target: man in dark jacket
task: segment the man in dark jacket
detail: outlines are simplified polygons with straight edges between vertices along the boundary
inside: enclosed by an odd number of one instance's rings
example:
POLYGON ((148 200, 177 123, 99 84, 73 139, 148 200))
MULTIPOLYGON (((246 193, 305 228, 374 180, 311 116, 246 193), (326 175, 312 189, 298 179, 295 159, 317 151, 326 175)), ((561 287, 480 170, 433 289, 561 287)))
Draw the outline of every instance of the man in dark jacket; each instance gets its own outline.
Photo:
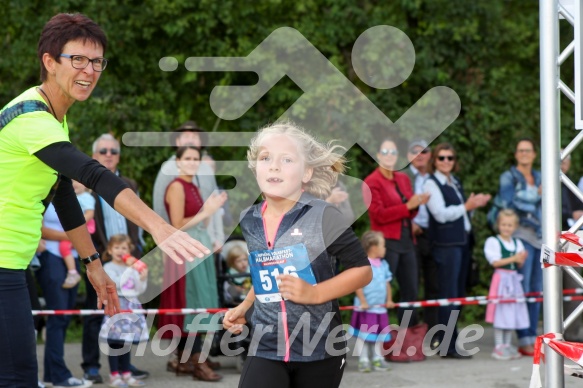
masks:
MULTIPOLYGON (((92 193, 96 201, 94 214, 95 230, 92 239, 96 249, 103 258, 110 237, 116 234, 127 234, 135 247, 131 254, 140 258, 142 249, 141 231, 138 226, 128 220, 115 210, 111 206, 95 193, 92 193)), ((99 361, 100 353, 98 342, 98 337, 103 317, 99 315, 88 315, 83 318, 82 354, 83 360, 81 366, 85 371, 84 378, 99 384, 104 381, 99 373, 100 365, 99 361)), ((117 167, 120 160, 121 145, 111 134, 103 134, 94 141, 92 149, 92 157, 121 178, 138 195, 138 184, 132 179, 122 176, 117 167)), ((86 297, 85 308, 93 308, 97 302, 97 294, 86 278, 86 297)), ((130 368, 134 378, 145 378, 149 376, 149 372, 137 370, 132 364, 130 368)))

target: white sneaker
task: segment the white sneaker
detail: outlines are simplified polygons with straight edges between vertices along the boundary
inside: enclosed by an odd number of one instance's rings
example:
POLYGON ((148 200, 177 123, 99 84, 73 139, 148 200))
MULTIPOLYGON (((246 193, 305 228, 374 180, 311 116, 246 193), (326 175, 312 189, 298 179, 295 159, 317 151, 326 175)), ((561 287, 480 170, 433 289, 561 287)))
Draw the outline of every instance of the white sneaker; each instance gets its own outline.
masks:
POLYGON ((516 347, 510 345, 509 348, 509 353, 512 359, 518 359, 522 357, 522 355, 521 355, 516 347))
POLYGON ((358 371, 362 373, 367 373, 371 371, 371 366, 369 361, 367 360, 363 361, 359 361, 358 366, 358 371))
POLYGON ((110 375, 109 387, 118 388, 127 388, 128 386, 119 374, 114 375, 116 376, 110 375))
POLYGON ((494 359, 504 361, 512 359, 512 355, 510 354, 510 350, 508 346, 509 345, 497 345, 491 355, 494 359))
POLYGON ((382 359, 374 359, 372 362, 372 364, 373 370, 378 371, 386 371, 390 369, 390 365, 387 363, 382 359))
POLYGON ((88 388, 92 386, 92 382, 83 379, 79 379, 74 377, 71 377, 67 380, 53 385, 53 388, 72 388, 70 387, 79 388, 88 388))
POLYGON ((138 380, 134 377, 132 376, 131 372, 127 373, 124 373, 122 376, 123 380, 128 387, 142 387, 146 386, 146 383, 140 380, 138 380))

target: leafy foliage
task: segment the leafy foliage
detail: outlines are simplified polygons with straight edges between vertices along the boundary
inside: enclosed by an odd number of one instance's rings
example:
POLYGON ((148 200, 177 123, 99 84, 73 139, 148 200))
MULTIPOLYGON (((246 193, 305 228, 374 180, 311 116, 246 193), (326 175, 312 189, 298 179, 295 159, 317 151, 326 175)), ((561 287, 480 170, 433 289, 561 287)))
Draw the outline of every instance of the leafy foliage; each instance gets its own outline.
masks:
MULTIPOLYGON (((163 0, 112 2, 57 0, 47 2, 35 0, 12 0, 0 9, 3 26, 0 31, 0 105, 4 105, 26 88, 38 83, 38 65, 35 53, 38 36, 45 22, 57 12, 82 12, 98 22, 108 34, 109 46, 106 55, 110 63, 93 95, 87 102, 75 104, 68 113, 72 141, 89 153, 92 140, 101 133, 110 132, 119 137, 130 131, 166 131, 189 119, 194 119, 206 129, 220 131, 252 131, 277 118, 303 93, 290 79, 283 79, 242 118, 232 121, 219 121, 209 107, 209 95, 215 85, 255 83, 255 76, 245 73, 191 73, 181 66, 174 72, 162 72, 158 64, 161 57, 175 57, 181 65, 188 56, 245 56, 277 27, 289 26, 297 29, 394 121, 432 87, 442 85, 452 88, 459 94, 463 105, 460 117, 436 140, 451 142, 456 148, 463 166, 460 176, 468 192, 497 192, 499 174, 513 163, 513 148, 517 139, 526 135, 539 140, 538 2, 501 0, 462 1, 428 0, 395 0, 390 2, 373 0, 298 0, 291 2, 276 0, 259 0, 254 2, 163 0), (407 34, 416 48, 416 65, 409 79, 393 90, 374 90, 360 81, 350 66, 350 53, 355 39, 368 28, 383 24, 395 26, 407 34)), ((139 148, 124 147, 121 169, 140 183, 142 197, 150 203, 154 176, 171 151, 161 147, 139 148)), ((484 210, 479 210, 474 219, 478 242, 475 252, 482 266, 482 286, 475 291, 484 294, 491 273, 480 249, 489 232, 485 223, 484 210)), ((373 161, 357 146, 347 153, 351 161, 349 174, 363 179, 375 167, 373 161)), ((244 160, 245 148, 211 148, 216 160, 244 160)), ((566 128, 572 128, 572 108, 566 104, 562 118, 566 128)), ((359 234, 368 228, 367 216, 362 216, 354 226, 359 234)), ((568 26, 562 26, 564 40, 569 39, 568 26)), ((581 159, 575 154, 573 166, 581 159)), ((573 76, 568 69, 563 75, 573 76)))

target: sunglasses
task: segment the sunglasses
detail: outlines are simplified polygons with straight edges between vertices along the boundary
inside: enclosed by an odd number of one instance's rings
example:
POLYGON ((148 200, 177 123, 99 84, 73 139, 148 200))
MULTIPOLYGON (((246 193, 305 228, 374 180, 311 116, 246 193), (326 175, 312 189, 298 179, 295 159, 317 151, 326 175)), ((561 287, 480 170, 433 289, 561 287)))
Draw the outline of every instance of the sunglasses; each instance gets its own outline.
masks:
POLYGON ((455 156, 437 156, 437 160, 442 161, 442 162, 446 160, 450 161, 454 161, 455 160, 455 156))
POLYGON ((120 151, 119 149, 113 148, 102 148, 98 150, 98 153, 101 155, 106 155, 108 151, 112 154, 110 155, 118 155, 120 151))
POLYGON ((399 154, 398 150, 394 149, 381 149, 380 152, 381 155, 385 156, 390 154, 391 155, 397 155, 399 154))
POLYGON ((414 155, 421 154, 426 154, 430 152, 431 151, 427 148, 424 149, 419 151, 420 150, 410 150, 409 153, 414 155))

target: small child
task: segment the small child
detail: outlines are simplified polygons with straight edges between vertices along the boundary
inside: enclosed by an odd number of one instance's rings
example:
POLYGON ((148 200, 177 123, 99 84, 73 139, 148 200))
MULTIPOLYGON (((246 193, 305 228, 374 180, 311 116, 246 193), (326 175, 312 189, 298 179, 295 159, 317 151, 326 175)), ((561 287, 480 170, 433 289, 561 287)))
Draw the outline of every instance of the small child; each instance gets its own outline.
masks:
MULTIPOLYGON (((135 379, 132 375, 130 369, 130 350, 124 345, 129 342, 134 344, 149 340, 149 331, 144 315, 131 313, 122 313, 111 317, 105 317, 99 334, 100 340, 108 343, 110 352, 108 356, 110 368, 110 387, 140 387, 145 386, 145 382, 135 379), (124 354, 119 354, 122 349, 127 350, 124 354)), ((146 267, 140 272, 124 263, 123 258, 133 250, 133 245, 129 236, 122 234, 112 235, 108 243, 105 259, 111 259, 103 267, 105 271, 116 284, 121 310, 141 309, 142 307, 137 297, 143 293, 147 287, 148 271, 146 267)))
POLYGON ((388 342, 391 338, 388 327, 389 323, 387 308, 394 308, 390 283, 392 276, 388 264, 383 258, 386 252, 385 241, 383 233, 372 231, 366 231, 361 239, 361 243, 368 256, 373 272, 373 280, 363 288, 356 290, 356 296, 354 300, 355 309, 352 315, 350 332, 357 337, 356 349, 362 349, 359 359, 358 368, 359 372, 370 372, 371 370, 384 371, 389 369, 389 365, 385 362, 382 356, 382 342, 388 342), (373 357, 372 366, 369 358, 370 353, 373 357))
MULTIPOLYGON (((513 210, 504 209, 499 212, 497 219, 497 228, 500 234, 488 238, 485 243, 484 248, 485 257, 495 269, 492 279, 489 292, 489 298, 504 299, 525 297, 521 283, 522 275, 518 274, 517 269, 522 266, 527 256, 527 253, 520 239, 511 237, 519 224, 519 218, 513 210)), ((527 307, 525 302, 516 303, 488 304, 486 311, 486 322, 493 323, 495 331, 495 346, 492 357, 498 360, 508 360, 521 357, 518 350, 511 345, 512 330, 529 328, 529 319, 527 307)))
MULTIPOLYGON (((88 191, 86 187, 78 181, 72 180, 73 187, 84 215, 89 233, 93 234, 95 231, 95 223, 94 219, 95 199, 88 191)), ((77 270, 75 260, 72 251, 73 247, 71 241, 67 240, 62 240, 59 245, 59 250, 62 257, 68 270, 67 275, 62 287, 66 289, 72 288, 79 283, 81 277, 77 270)))
POLYGON ((249 263, 253 286, 242 303, 225 313, 223 326, 234 333, 242 332, 248 316, 252 328, 251 341, 257 344, 245 361, 238 388, 274 387, 305 388, 339 387, 346 364, 346 343, 337 299, 367 285, 372 277, 370 264, 358 239, 350 227, 345 224, 338 209, 323 200, 328 197, 340 173, 344 171, 346 161, 338 151, 342 147, 319 142, 304 130, 291 123, 281 122, 261 129, 250 143, 247 158, 263 197, 263 201, 244 211, 241 216, 240 226, 249 251, 249 263), (341 262, 344 271, 337 276, 334 271, 334 258, 341 262))
MULTIPOLYGON (((238 275, 245 274, 249 275, 248 262, 248 253, 242 246, 235 246, 229 250, 226 257, 226 261, 228 268, 227 275, 238 275)), ((228 280, 225 284, 225 294, 226 300, 231 301, 236 304, 240 303, 246 296, 251 287, 251 280, 249 276, 245 277, 235 277, 228 280)))

